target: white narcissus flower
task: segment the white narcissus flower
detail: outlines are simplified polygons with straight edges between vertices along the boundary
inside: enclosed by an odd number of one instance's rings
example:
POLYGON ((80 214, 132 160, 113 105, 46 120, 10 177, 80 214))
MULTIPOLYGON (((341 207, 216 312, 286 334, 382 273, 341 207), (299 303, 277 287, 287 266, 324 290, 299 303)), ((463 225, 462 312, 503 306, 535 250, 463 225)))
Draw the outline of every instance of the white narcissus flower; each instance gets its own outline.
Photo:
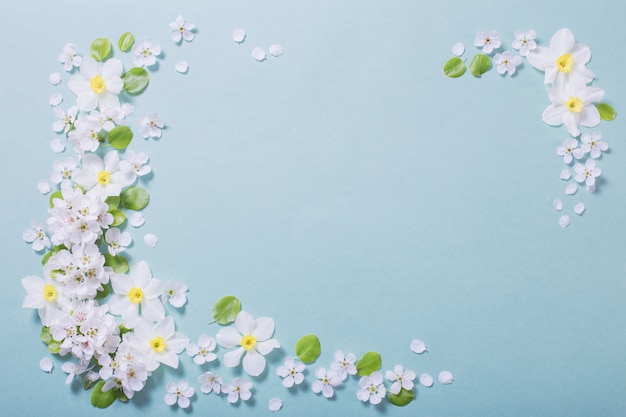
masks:
POLYGON ((164 318, 165 314, 163 305, 159 298, 162 292, 163 285, 161 281, 153 277, 147 262, 141 261, 132 269, 128 275, 112 273, 110 279, 114 293, 109 303, 111 313, 117 315, 121 315, 123 324, 128 328, 133 328, 137 324, 139 317, 139 311, 141 306, 141 316, 151 321, 156 321, 164 318))
POLYGON ((149 39, 145 38, 135 44, 132 49, 133 59, 133 64, 138 67, 148 67, 156 64, 156 57, 161 54, 161 46, 157 43, 149 39))
POLYGON ((213 352, 216 346, 216 341, 211 337, 207 335, 201 335, 198 339, 198 344, 191 343, 187 346, 186 351, 188 355, 193 357, 193 361, 198 365, 201 365, 205 363, 211 362, 217 359, 217 355, 213 352))
POLYGON ((165 127, 164 121, 160 119, 156 113, 152 113, 152 114, 141 116, 138 119, 140 126, 140 132, 142 136, 146 139, 151 138, 160 138, 162 133, 161 130, 165 127))
POLYGON ((33 308, 37 309, 41 322, 44 326, 50 326, 55 317, 59 311, 60 295, 58 285, 48 278, 44 279, 34 276, 29 276, 22 279, 22 284, 27 294, 22 303, 22 308, 33 308))
POLYGON ((239 378, 234 378, 232 382, 224 384, 222 387, 222 392, 227 394, 227 401, 232 404, 236 403, 240 397, 242 401, 246 401, 250 399, 252 394, 251 393, 252 383, 251 381, 239 378))
POLYGON ((133 183, 137 176, 131 171, 121 171, 119 165, 120 163, 118 151, 112 150, 105 155, 103 160, 97 155, 89 153, 84 155, 82 159, 82 168, 75 171, 73 177, 74 181, 83 187, 88 190, 88 194, 94 195, 104 200, 109 196, 119 196, 124 187, 133 183))
POLYGON ((396 394, 400 393, 401 389, 412 390, 414 386, 413 380, 417 377, 414 371, 408 370, 405 371, 401 365, 395 365, 393 371, 386 371, 385 375, 387 379, 393 382, 393 383, 389 390, 392 394, 396 394))
POLYGON ((584 153, 581 148, 578 148, 578 141, 575 139, 567 139, 563 142, 562 146, 558 147, 556 151, 557 155, 562 156, 565 164, 571 163, 573 156, 577 159, 581 159, 584 155, 584 153))
POLYGON ((342 378, 336 371, 332 370, 327 370, 322 367, 318 367, 315 372, 315 375, 318 379, 312 383, 312 391, 317 394, 321 392, 325 398, 331 398, 334 394, 334 388, 342 383, 342 378))
POLYGON ((575 181, 579 183, 585 182, 588 187, 593 187, 596 181, 596 177, 601 176, 601 169, 598 167, 596 167, 596 161, 593 159, 588 159, 584 166, 578 162, 574 167, 576 174, 574 177, 575 181))
POLYGON ((525 57, 529 55, 529 53, 537 48, 537 45, 534 39, 536 38, 536 33, 533 29, 525 32, 520 30, 516 30, 514 34, 515 39, 512 44, 513 48, 519 50, 520 55, 525 57))
POLYGON ((299 385, 304 381, 304 377, 303 373, 305 369, 305 365, 301 362, 297 362, 292 358, 286 358, 283 365, 278 367, 276 372, 278 376, 283 377, 282 385, 288 388, 292 387, 294 385, 299 385))
POLYGON ((181 381, 177 383, 169 382, 166 387, 167 393, 164 398, 165 403, 168 405, 173 405, 177 403, 180 408, 188 408, 190 404, 190 399, 195 393, 194 389, 185 381, 181 381))
POLYGON ((483 52, 486 54, 491 54, 495 48, 496 49, 500 47, 501 43, 498 32, 494 30, 488 32, 478 32, 474 40, 474 45, 477 47, 481 47, 483 52))
POLYGON ((63 52, 58 55, 58 60, 64 65, 64 69, 69 72, 75 67, 81 67, 82 57, 77 54, 77 50, 75 45, 71 43, 67 43, 63 48, 63 52))
POLYGON ((552 37, 550 41, 550 47, 538 47, 527 56, 529 63, 534 67, 541 71, 545 71, 544 84, 550 83, 554 86, 562 86, 572 82, 579 84, 586 84, 592 81, 594 77, 593 72, 585 67, 591 57, 590 49, 585 44, 576 44, 574 36, 569 29, 563 28, 556 32, 552 37))
POLYGON ((496 54, 493 60, 496 65, 496 69, 499 74, 503 74, 506 73, 510 76, 514 75, 516 71, 517 66, 521 65, 521 57, 518 55, 513 55, 510 51, 506 51, 501 54, 496 54))
POLYGON ((224 355, 224 364, 228 367, 234 367, 239 365, 242 355, 246 354, 243 360, 243 368, 250 376, 258 376, 264 371, 266 363, 264 356, 271 352, 275 348, 279 348, 281 344, 276 340, 271 338, 274 332, 274 321, 268 317, 261 317, 256 320, 246 311, 240 311, 237 316, 233 327, 222 328, 216 336, 218 344, 225 348, 233 348, 239 346, 238 348, 224 355))
POLYGON ((357 391, 357 398, 364 402, 369 402, 375 405, 380 403, 387 393, 383 383, 383 375, 379 372, 373 372, 371 375, 362 377, 359 381, 359 385, 362 389, 357 391))
POLYGON ((589 153, 592 158, 596 159, 600 157, 603 152, 608 150, 609 146, 607 142, 601 140, 602 136, 600 132, 596 131, 591 134, 582 134, 581 137, 582 144, 581 149, 583 153, 589 153))
POLYGON ((141 352, 147 372, 151 372, 157 369, 160 363, 176 369, 178 366, 179 360, 177 355, 183 351, 189 342, 188 338, 175 331, 175 327, 174 320, 168 316, 154 323, 144 319, 140 319, 134 328, 133 332, 125 333, 124 336, 129 345, 141 352))
POLYGON ((91 57, 86 57, 82 62, 80 69, 80 74, 75 75, 69 80, 68 85, 71 91, 77 95, 77 105, 80 111, 90 111, 100 107, 120 107, 119 97, 118 96, 123 89, 123 82, 121 78, 123 70, 122 62, 118 59, 113 58, 109 59, 101 66, 91 57))
POLYGON ((51 243, 46 233, 39 223, 35 222, 31 222, 31 228, 24 231, 22 237, 27 243, 31 243, 33 250, 37 251, 37 252, 41 251, 45 248, 51 248, 51 243))
POLYGON ((192 32, 195 26, 194 24, 185 20, 183 16, 178 16, 175 21, 169 24, 169 26, 172 31, 171 38, 176 42, 180 42, 182 38, 186 41, 190 41, 194 39, 194 35, 192 32))
POLYGON ((574 137, 580 136, 579 124, 586 127, 593 127, 599 124, 600 120, 600 114, 594 103, 601 101, 604 96, 604 91, 598 87, 581 86, 575 83, 570 83, 565 86, 549 88, 548 94, 552 104, 545 109, 542 115, 542 119, 547 125, 556 126, 565 125, 568 132, 574 137))

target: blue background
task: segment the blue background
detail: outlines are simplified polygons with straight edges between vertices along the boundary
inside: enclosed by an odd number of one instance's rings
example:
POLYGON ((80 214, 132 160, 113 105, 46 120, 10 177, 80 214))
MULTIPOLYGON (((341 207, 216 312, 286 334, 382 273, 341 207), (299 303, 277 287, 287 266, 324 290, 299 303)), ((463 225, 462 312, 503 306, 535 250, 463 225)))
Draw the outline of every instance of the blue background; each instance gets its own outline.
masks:
MULTIPOLYGON (((268 414, 268 398, 283 398, 282 416, 361 415, 482 416, 622 416, 626 407, 626 311, 626 278, 623 237, 626 230, 624 199, 626 188, 624 129, 621 117, 599 127, 611 150, 598 163, 603 171, 598 193, 565 196, 559 174, 564 165, 554 151, 568 136, 565 129, 545 126, 540 115, 549 102, 542 83, 544 77, 525 62, 514 79, 501 77, 493 70, 479 80, 468 74, 455 80, 443 76, 442 68, 457 41, 465 44, 469 60, 477 50, 471 45, 476 31, 496 29, 509 51, 515 29, 535 29, 543 46, 558 29, 567 27, 593 51, 589 67, 617 111, 624 109, 623 2, 539 1, 341 1, 83 1, 17 2, 2 6, 4 33, 0 79, 3 200, 0 210, 4 286, 0 294, 1 370, 0 409, 3 415, 114 415, 120 412, 155 415, 216 413, 223 416, 268 414), (164 51, 147 91, 133 100, 137 115, 156 112, 168 123, 162 139, 145 141, 137 134, 130 149, 147 151, 155 174, 146 185, 152 196, 143 228, 131 230, 135 243, 128 253, 132 261, 147 260, 156 278, 184 280, 190 287, 185 310, 168 309, 181 331, 195 341, 200 334, 215 335, 219 327, 207 326, 213 302, 225 294, 236 294, 250 314, 274 318, 281 351, 271 355, 268 371, 255 382, 253 401, 233 407, 222 397, 201 395, 196 379, 204 370, 216 370, 228 380, 239 373, 219 365, 198 367, 183 353, 179 370, 160 368, 135 400, 97 412, 79 385, 65 386, 59 358, 52 374, 42 373, 37 364, 47 351, 38 339, 40 325, 33 310, 22 309, 22 276, 41 275, 40 259, 20 237, 32 219, 45 224, 48 197, 37 193, 37 180, 46 179, 57 156, 48 150, 55 118, 47 102, 50 93, 63 92, 65 109, 75 100, 65 85, 69 77, 55 58, 70 41, 85 55, 93 38, 106 37, 114 41, 125 31, 160 42, 164 51), (327 366, 337 348, 360 355, 373 349, 383 355, 383 371, 398 363, 421 374, 452 370, 456 380, 449 386, 417 387, 417 399, 406 408, 366 406, 356 399, 357 379, 352 379, 329 401, 309 391, 316 365, 327 366), (307 388, 288 391, 274 372, 302 334, 316 333, 322 341, 323 355, 307 371, 307 388), (190 411, 171 408, 163 403, 166 382, 187 379, 197 390, 190 411), (180 13, 197 25, 196 40, 177 46, 170 40, 168 24, 180 13), (251 48, 276 43, 282 44, 286 54, 259 64, 250 57, 251 48), (562 230, 551 200, 561 198, 573 224, 562 230), (430 352, 415 356, 408 347, 414 337, 425 341, 430 352), (237 46, 230 35, 238 26, 247 30, 246 42, 237 46), (161 238, 153 250, 140 240, 149 231, 161 238), (188 60, 190 72, 182 76, 173 70, 175 61, 188 60), (65 77, 60 88, 49 84, 48 75, 56 70, 65 77), (581 218, 572 213, 573 205, 582 200, 588 209, 581 218)), ((115 51, 129 68, 131 58, 115 51)))

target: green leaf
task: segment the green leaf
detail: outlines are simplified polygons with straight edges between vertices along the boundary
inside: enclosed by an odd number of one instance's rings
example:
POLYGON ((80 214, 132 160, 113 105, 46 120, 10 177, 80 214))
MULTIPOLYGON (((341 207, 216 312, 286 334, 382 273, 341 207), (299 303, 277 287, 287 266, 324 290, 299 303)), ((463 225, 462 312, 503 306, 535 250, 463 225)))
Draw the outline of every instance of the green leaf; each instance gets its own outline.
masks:
POLYGON ((221 325, 226 325, 234 322, 237 316, 241 309, 241 304, 239 299, 233 296, 224 296, 217 301, 213 306, 212 310, 214 321, 221 325))
POLYGON ((49 198, 49 202, 50 208, 54 208, 54 199, 57 198, 62 200, 63 199, 63 195, 61 190, 57 190, 51 194, 49 198))
POLYGON ((463 60, 458 57, 453 57, 448 60, 444 66, 444 71, 445 75, 451 78, 457 78, 463 75, 466 71, 466 67, 463 60))
POLYGON ((130 128, 124 125, 120 125, 112 129, 108 134, 108 141, 111 146, 115 149, 123 150, 127 148, 133 138, 133 134, 130 128))
POLYGON ((102 290, 98 290, 95 298, 99 300, 104 298, 108 296, 111 290, 110 286, 108 285, 103 285, 103 289, 102 290))
POLYGON ((389 401, 394 405, 399 406, 406 406, 415 399, 415 395, 413 390, 407 390, 401 387, 401 391, 397 394, 390 393, 389 397, 389 401))
POLYGON ((606 103, 598 103, 597 106, 601 119, 607 121, 611 121, 615 119, 616 117, 616 112, 613 107, 606 103))
POLYGON ((40 337, 41 341, 47 345, 53 340, 51 335, 49 327, 45 326, 43 326, 40 333, 40 337))
POLYGON ((482 54, 475 55, 470 64, 470 71, 475 77, 479 77, 491 69, 491 60, 486 54, 482 54))
POLYGON ((109 40, 105 38, 97 38, 92 42, 90 50, 91 56, 97 61, 101 62, 107 59, 111 53, 111 44, 109 40))
POLYGON ((314 334, 310 334, 304 336, 297 341, 295 348, 296 354, 301 361, 305 363, 312 363, 320 356, 321 352, 321 345, 318 337, 314 334))
POLYGON ((118 196, 108 196, 105 201, 108 205, 109 206, 109 210, 118 208, 120 204, 120 197, 118 196))
POLYGON ((107 391, 101 391, 106 381, 99 381, 94 387, 92 391, 91 398, 91 404, 95 407, 103 409, 108 407, 114 403, 116 399, 115 389, 110 389, 107 391))
POLYGON ((124 393, 122 390, 113 390, 116 398, 120 401, 124 402, 128 402, 129 400, 129 399, 124 393))
POLYGON ((150 198, 149 194, 146 190, 141 187, 137 186, 131 186, 126 189, 122 192, 120 196, 121 200, 120 202, 122 206, 127 209, 136 211, 141 210, 147 206, 149 202, 150 198))
POLYGON ((130 32, 124 32, 120 37, 118 43, 118 48, 123 52, 127 52, 130 50, 134 43, 135 39, 134 35, 130 32))
POLYGON ((126 219, 126 215, 121 210, 117 209, 112 209, 108 211, 113 215, 114 219, 113 223, 110 225, 114 227, 121 225, 126 219))
POLYGON ((382 363, 382 359, 380 354, 376 352, 368 352, 356 363, 357 373, 360 376, 368 376, 372 373, 380 369, 382 363))
POLYGON ((132 68, 121 76, 124 84, 124 90, 128 93, 134 95, 139 94, 145 90, 148 85, 149 81, 149 76, 148 72, 144 68, 138 67, 132 68))
POLYGON ((132 332, 133 330, 128 328, 123 325, 119 325, 120 332, 120 336, 121 336, 126 333, 132 332))
POLYGON ((109 254, 104 254, 105 260, 104 266, 109 266, 113 268, 114 272, 122 274, 127 272, 129 269, 129 265, 127 259, 121 255, 117 255, 113 256, 109 254))
POLYGON ((61 342, 53 340, 51 340, 48 344, 48 349, 51 353, 56 354, 60 352, 61 348, 60 349, 61 342))
POLYGON ((42 265, 46 265, 50 257, 64 249, 68 249, 63 245, 58 245, 56 246, 55 246, 42 257, 42 265))

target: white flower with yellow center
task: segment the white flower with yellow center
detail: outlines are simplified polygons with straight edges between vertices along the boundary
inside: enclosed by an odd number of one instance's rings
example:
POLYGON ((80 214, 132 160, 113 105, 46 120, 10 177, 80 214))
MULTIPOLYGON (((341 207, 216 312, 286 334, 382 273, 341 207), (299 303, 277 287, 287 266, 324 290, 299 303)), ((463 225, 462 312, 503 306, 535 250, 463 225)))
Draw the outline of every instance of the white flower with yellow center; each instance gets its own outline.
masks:
POLYGON ((81 169, 76 170, 73 176, 73 180, 87 190, 89 195, 94 195, 104 200, 109 196, 118 196, 124 187, 133 183, 137 176, 131 171, 121 171, 119 165, 120 161, 118 152, 114 150, 107 153, 102 160, 98 155, 88 153, 83 156, 81 169))
POLYGON ((586 84, 592 81, 594 77, 593 72, 585 67, 591 57, 590 49, 585 44, 576 44, 574 36, 569 29, 563 28, 556 32, 552 37, 550 41, 550 47, 538 47, 529 53, 527 57, 530 64, 539 70, 545 72, 544 83, 550 83, 554 86, 562 86, 571 82, 586 84))
POLYGON ((175 327, 174 320, 168 316, 154 323, 144 319, 139 320, 133 331, 124 335, 128 344, 138 350, 141 354, 147 371, 152 372, 158 368, 160 363, 162 363, 173 368, 177 368, 179 360, 177 355, 183 351, 189 343, 189 339, 181 334, 175 331, 175 327))
POLYGON ((80 111, 91 111, 99 107, 121 107, 118 96, 123 89, 124 85, 121 77, 123 70, 122 62, 118 59, 112 58, 107 60, 102 66, 90 57, 85 57, 82 61, 80 68, 80 74, 75 75, 69 80, 68 85, 70 89, 77 97, 77 105, 80 111))
POLYGON ((22 308, 33 308, 37 309, 41 322, 44 326, 50 326, 56 316, 59 312, 60 302, 64 298, 59 290, 60 286, 49 278, 44 279, 34 276, 29 276, 22 279, 22 284, 27 293, 22 304, 22 308))
POLYGON ((156 57, 161 54, 161 48, 159 44, 149 39, 145 38, 140 41, 136 43, 132 49, 133 59, 133 64, 138 67, 148 67, 156 64, 156 57))
POLYGON ((165 317, 165 313, 163 305, 159 298, 162 292, 163 285, 161 281, 153 277, 147 262, 141 261, 132 269, 128 275, 115 273, 111 275, 110 279, 114 293, 109 303, 111 313, 117 315, 121 315, 123 325, 129 328, 134 328, 138 321, 141 307, 141 316, 151 321, 156 321, 165 317))
POLYGON ((238 348, 224 355, 224 364, 228 367, 234 367, 239 365, 242 355, 246 354, 243 360, 243 368, 250 376, 258 376, 264 371, 266 363, 264 356, 271 352, 275 348, 280 348, 279 342, 274 339, 270 339, 274 332, 274 321, 268 317, 261 317, 256 320, 247 312, 241 310, 235 320, 234 327, 230 327, 222 328, 216 336, 217 341, 219 345, 227 349, 239 346, 238 348))
POLYGON ((548 89, 548 94, 552 104, 546 108, 542 115, 542 120, 547 124, 553 126, 559 126, 563 124, 573 137, 578 137, 580 134, 579 125, 587 127, 593 127, 599 124, 600 120, 600 115, 596 107, 593 103, 599 102, 604 96, 604 91, 598 87, 581 86, 575 83, 571 83, 562 87, 555 87, 548 89))
POLYGON ((369 402, 372 404, 379 404, 386 395, 386 390, 383 381, 383 375, 379 372, 373 372, 371 375, 362 377, 359 381, 359 385, 361 389, 357 391, 357 398, 364 402, 369 402))

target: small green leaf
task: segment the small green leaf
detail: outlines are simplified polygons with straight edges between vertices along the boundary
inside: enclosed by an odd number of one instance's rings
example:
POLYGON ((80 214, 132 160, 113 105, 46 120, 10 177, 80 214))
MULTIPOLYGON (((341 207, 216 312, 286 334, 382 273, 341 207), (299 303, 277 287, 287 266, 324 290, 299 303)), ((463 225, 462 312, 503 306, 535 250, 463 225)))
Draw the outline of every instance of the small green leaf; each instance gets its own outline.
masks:
POLYGON ((457 78, 463 75, 466 71, 466 67, 463 60, 458 57, 453 57, 448 60, 444 66, 444 71, 445 75, 451 78, 457 78))
POLYGON ((51 335, 49 327, 45 326, 43 326, 40 333, 40 337, 41 341, 47 345, 48 344, 53 340, 51 335))
POLYGON ((91 394, 91 404, 95 407, 103 409, 108 407, 114 403, 116 399, 115 389, 110 389, 107 391, 101 391, 106 381, 99 381, 94 387, 91 394))
POLYGON ((120 332, 120 336, 121 336, 126 333, 132 332, 133 330, 128 328, 123 325, 119 325, 120 332))
POLYGON ((104 266, 111 266, 114 272, 122 274, 125 273, 129 270, 129 265, 127 259, 121 255, 117 255, 113 256, 109 254, 104 254, 105 260, 104 266))
POLYGON ((606 103, 598 103, 597 106, 601 119, 607 121, 611 121, 615 119, 616 117, 616 112, 613 107, 606 103))
POLYGON ((320 356, 321 352, 321 345, 318 337, 314 334, 310 334, 304 336, 298 340, 296 344, 295 349, 296 354, 301 361, 305 363, 312 363, 320 356))
POLYGON ((55 246, 42 257, 42 265, 46 265, 50 257, 56 254, 62 250, 67 248, 63 245, 59 245, 55 246))
POLYGON ((133 138, 133 134, 130 128, 124 125, 120 125, 112 129, 108 134, 108 141, 111 146, 115 149, 123 150, 127 148, 133 138))
POLYGON ((148 72, 144 68, 138 67, 132 68, 121 76, 124 84, 124 90, 130 94, 134 95, 139 94, 145 90, 148 85, 149 81, 149 76, 148 72))
POLYGON ((141 210, 147 206, 149 202, 150 198, 149 194, 146 190, 141 187, 137 186, 131 186, 126 189, 122 192, 120 196, 121 200, 120 202, 122 206, 127 209, 136 211, 141 210))
POLYGON ((104 298, 108 296, 111 290, 110 286, 108 285, 103 285, 103 286, 102 290, 98 290, 95 298, 99 300, 104 298))
POLYGON ((134 43, 135 39, 134 35, 130 32, 124 32, 120 37, 118 43, 118 48, 123 52, 127 52, 130 50, 134 43))
POLYGON ((382 363, 382 359, 380 354, 376 352, 368 352, 356 363, 357 373, 360 376, 368 376, 372 373, 380 369, 382 363))
POLYGON ((61 190, 57 190, 51 194, 49 198, 49 202, 50 208, 54 208, 54 199, 63 199, 63 195, 61 190))
POLYGON ((113 223, 110 225, 114 227, 121 225, 126 219, 126 215, 121 210, 117 209, 112 209, 108 211, 113 215, 114 219, 113 223))
POLYGON ((118 196, 108 196, 105 201, 108 205, 110 210, 112 209, 116 209, 119 207, 120 201, 120 197, 118 196))
POLYGON ((97 38, 92 42, 90 50, 91 56, 97 61, 101 62, 107 59, 111 53, 111 44, 109 40, 105 38, 97 38))
POLYGON ((237 316, 241 309, 241 304, 239 299, 233 296, 224 296, 217 301, 213 306, 212 310, 214 321, 221 325, 226 325, 234 322, 237 316))
POLYGON ((470 71, 475 77, 479 77, 491 69, 491 60, 486 54, 482 54, 475 55, 470 64, 470 71))
POLYGON ((405 406, 414 400, 415 396, 414 391, 401 388, 401 390, 398 394, 394 394, 390 393, 389 397, 389 401, 394 405, 399 406, 405 406))
POLYGON ((129 399, 124 393, 122 390, 113 390, 116 398, 120 401, 124 402, 128 402, 129 400, 129 399))
POLYGON ((48 349, 51 353, 56 354, 60 352, 61 348, 60 349, 61 343, 61 342, 53 340, 51 340, 48 344, 48 349))

